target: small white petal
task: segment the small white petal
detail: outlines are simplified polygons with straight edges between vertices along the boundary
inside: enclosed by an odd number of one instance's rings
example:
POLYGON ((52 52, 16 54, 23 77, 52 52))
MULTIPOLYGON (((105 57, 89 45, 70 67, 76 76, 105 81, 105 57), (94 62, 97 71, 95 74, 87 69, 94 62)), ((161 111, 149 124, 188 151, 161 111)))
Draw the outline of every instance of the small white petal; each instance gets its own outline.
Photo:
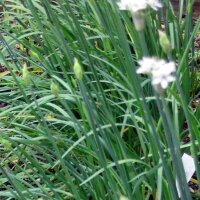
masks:
POLYGON ((153 79, 152 80, 152 85, 156 85, 161 84, 159 83, 163 80, 159 78, 155 78, 153 79))
POLYGON ((175 79, 175 77, 170 75, 171 76, 166 77, 167 81, 170 82, 174 81, 175 79))
POLYGON ((161 83, 160 83, 162 88, 165 89, 167 88, 168 84, 169 83, 165 80, 162 80, 161 83))
POLYGON ((120 10, 126 10, 127 9, 125 4, 121 3, 123 2, 118 2, 117 4, 120 10))
POLYGON ((142 68, 138 68, 136 71, 137 74, 141 74, 145 72, 144 71, 142 68))

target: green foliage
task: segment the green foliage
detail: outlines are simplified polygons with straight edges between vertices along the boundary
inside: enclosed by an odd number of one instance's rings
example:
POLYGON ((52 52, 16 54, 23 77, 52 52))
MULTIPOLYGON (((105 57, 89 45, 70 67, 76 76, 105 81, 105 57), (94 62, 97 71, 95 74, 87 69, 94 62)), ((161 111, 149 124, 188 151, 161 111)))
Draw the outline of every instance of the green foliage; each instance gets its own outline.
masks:
POLYGON ((125 11, 119 11, 115 1, 103 0, 59 0, 55 1, 41 0, 8 0, 0 2, 2 6, 0 42, 0 61, 5 70, 0 75, 1 102, 6 102, 5 106, 0 109, 1 128, 0 147, 1 151, 0 168, 0 198, 5 199, 105 199, 178 199, 175 180, 177 176, 181 187, 182 199, 191 199, 191 195, 188 189, 180 156, 185 152, 193 156, 195 161, 197 178, 200 182, 200 172, 198 162, 198 158, 200 143, 200 110, 199 105, 193 110, 192 103, 198 95, 199 74, 194 65, 196 51, 193 47, 195 38, 200 27, 200 19, 192 26, 191 2, 187 1, 187 12, 186 19, 182 20, 183 0, 180 1, 180 16, 175 15, 172 6, 168 0, 163 1, 165 8, 156 12, 149 12, 146 17, 146 25, 144 31, 140 33, 136 31, 129 13, 125 11), (162 96, 155 94, 148 77, 136 75, 137 62, 145 55, 175 60, 177 64, 177 79, 162 96), (171 44, 171 52, 166 55, 159 43, 158 32, 163 26, 171 44), (183 138, 190 135, 190 142, 184 145, 183 138), (74 57, 80 62, 74 64, 74 57), (196 70, 189 70, 192 66, 196 70))

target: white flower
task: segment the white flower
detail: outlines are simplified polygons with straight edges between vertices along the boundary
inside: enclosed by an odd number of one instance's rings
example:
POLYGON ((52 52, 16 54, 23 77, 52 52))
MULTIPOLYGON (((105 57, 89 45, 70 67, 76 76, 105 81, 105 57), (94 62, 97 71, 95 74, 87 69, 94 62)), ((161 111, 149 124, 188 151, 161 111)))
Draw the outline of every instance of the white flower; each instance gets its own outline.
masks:
POLYGON ((175 80, 175 76, 174 78, 173 73, 174 73, 176 69, 175 64, 174 62, 168 62, 170 63, 165 63, 164 65, 159 67, 159 68, 153 70, 152 73, 152 84, 155 85, 159 85, 164 89, 166 89, 170 82, 174 81, 175 80))
POLYGON ((157 10, 162 6, 159 0, 119 0, 121 1, 117 3, 119 7, 120 10, 129 10, 131 12, 133 19, 134 24, 137 31, 142 31, 144 29, 145 21, 145 11, 147 7, 151 7, 153 10, 157 10))
POLYGON ((138 62, 140 66, 137 70, 136 72, 139 74, 147 74, 151 76, 152 80, 152 85, 161 87, 162 89, 166 89, 170 82, 174 81, 175 79, 174 75, 172 74, 174 73, 176 69, 175 64, 174 62, 166 62, 165 60, 147 57, 144 57, 143 59, 138 62))
POLYGON ((157 0, 121 0, 121 1, 117 3, 119 7, 120 10, 127 10, 131 11, 132 14, 138 12, 138 11, 142 11, 146 9, 149 5, 153 10, 158 10, 158 8, 162 7, 162 4, 157 0))
POLYGON ((137 12, 141 10, 145 10, 147 7, 147 1, 145 0, 120 0, 122 1, 118 2, 119 9, 122 10, 128 10, 132 12, 133 13, 137 12))

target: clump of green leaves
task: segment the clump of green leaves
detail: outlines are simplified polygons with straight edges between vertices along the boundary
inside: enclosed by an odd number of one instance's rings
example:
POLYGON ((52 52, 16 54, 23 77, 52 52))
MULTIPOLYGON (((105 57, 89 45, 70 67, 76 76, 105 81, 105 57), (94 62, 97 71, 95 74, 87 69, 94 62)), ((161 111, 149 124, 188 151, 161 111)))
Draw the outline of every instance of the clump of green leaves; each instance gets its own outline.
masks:
MULTIPOLYGON (((6 106, 0 108, 1 130, 5 136, 0 137, 1 158, 0 177, 0 196, 4 199, 135 199, 178 199, 176 184, 177 174, 182 174, 178 179, 181 184, 182 199, 191 199, 191 194, 185 180, 180 158, 184 152, 193 156, 196 166, 197 181, 200 181, 200 172, 198 164, 198 159, 200 139, 198 106, 195 112, 190 103, 198 92, 196 86, 191 88, 191 78, 196 70, 190 71, 194 63, 193 41, 199 30, 200 20, 192 28, 192 10, 188 9, 184 20, 180 14, 176 16, 169 1, 163 1, 164 9, 153 12, 148 7, 145 13, 146 17, 141 30, 137 31, 130 16, 130 12, 120 11, 115 1, 100 0, 80 1, 71 0, 47 1, 36 0, 12 1, 7 0, 0 3, 3 9, 2 14, 0 39, 1 43, 0 61, 5 68, 1 75, 1 101, 6 102, 6 106), (177 63, 176 80, 162 95, 155 93, 148 77, 136 73, 139 60, 145 56, 153 56, 167 61, 173 60, 177 63), (189 136, 190 140, 186 145, 183 139, 189 136), (158 39, 159 31, 165 28, 158 39)), ((180 0, 179 13, 183 13, 183 0, 180 0)), ((192 8, 189 0, 185 7, 192 8)))

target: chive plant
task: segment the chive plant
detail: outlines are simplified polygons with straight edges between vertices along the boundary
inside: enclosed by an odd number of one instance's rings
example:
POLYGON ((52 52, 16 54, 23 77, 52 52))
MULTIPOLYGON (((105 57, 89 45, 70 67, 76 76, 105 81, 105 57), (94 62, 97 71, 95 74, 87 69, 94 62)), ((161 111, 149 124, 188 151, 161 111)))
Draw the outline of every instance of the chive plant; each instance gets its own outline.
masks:
POLYGON ((199 77, 199 72, 191 67, 196 68, 194 55, 199 52, 194 47, 195 38, 199 35, 200 19, 193 23, 192 16, 192 7, 194 2, 186 1, 186 18, 181 18, 184 11, 184 0, 179 1, 179 13, 174 12, 172 4, 167 0, 161 3, 156 1, 146 1, 141 10, 132 10, 130 1, 88 0, 59 0, 55 1, 41 0, 1 0, 0 31, 0 62, 1 66, 0 81, 1 108, 0 117, 1 132, 0 139, 0 198, 5 199, 145 199, 179 199, 189 200, 193 197, 198 198, 199 193, 192 194, 187 183, 181 156, 186 153, 193 157, 196 169, 197 183, 200 179, 200 173, 198 161, 200 138, 199 105, 193 108, 192 103, 199 94, 197 85, 199 80, 192 77, 199 77), (149 65, 152 71, 145 71, 149 65), (185 137, 189 138, 185 145, 185 137))

